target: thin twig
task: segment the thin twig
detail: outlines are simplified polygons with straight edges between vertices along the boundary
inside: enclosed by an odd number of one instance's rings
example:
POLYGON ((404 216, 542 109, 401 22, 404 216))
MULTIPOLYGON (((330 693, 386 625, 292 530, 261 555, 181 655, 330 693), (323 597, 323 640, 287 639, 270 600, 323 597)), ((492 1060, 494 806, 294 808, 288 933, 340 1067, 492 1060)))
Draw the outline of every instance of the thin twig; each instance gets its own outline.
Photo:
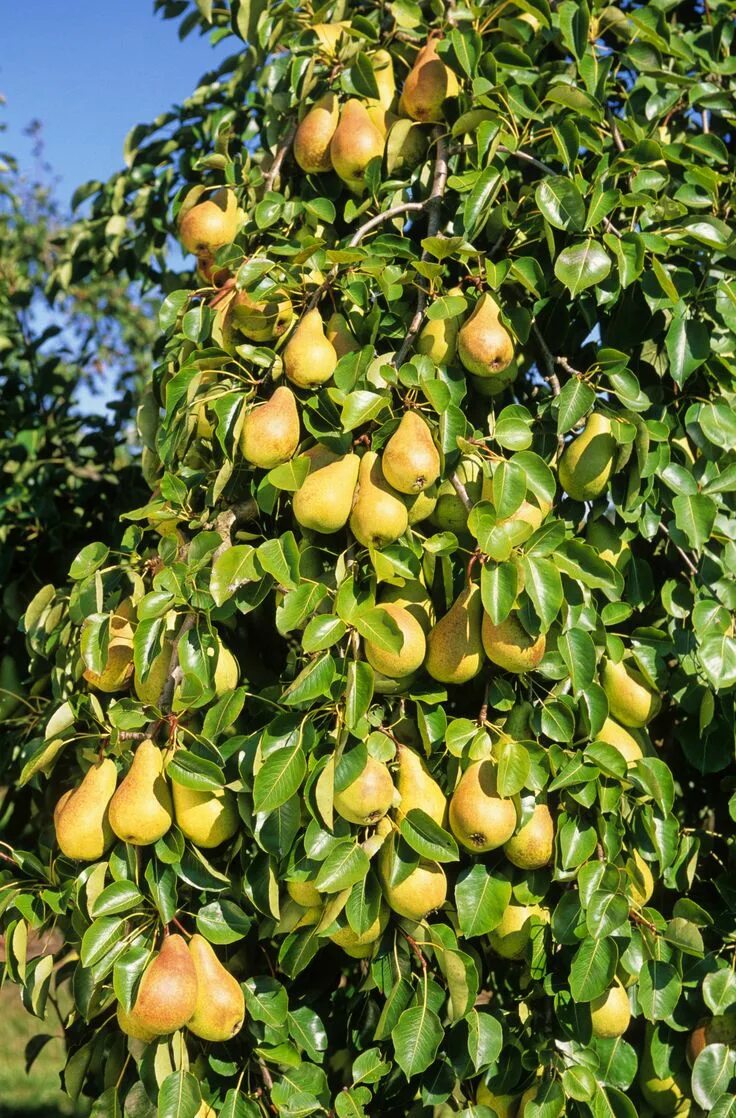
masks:
POLYGON ((694 577, 698 577, 698 568, 683 549, 673 541, 668 531, 663 522, 660 522, 659 529, 673 544, 678 553, 694 577))
POLYGON ((543 362, 547 371, 545 378, 551 389, 553 396, 559 396, 561 391, 560 381, 555 371, 555 359, 536 323, 533 323, 532 327, 542 355, 543 362))
MULTIPOLYGON (((196 615, 188 614, 183 620, 173 643, 172 652, 167 677, 159 697, 158 708, 165 712, 169 711, 173 700, 174 692, 177 681, 177 673, 181 674, 179 670, 179 640, 193 628, 196 622, 196 615)), ((151 724, 156 725, 158 720, 151 724)))
POLYGON ((268 171, 264 176, 264 191, 267 192, 271 190, 275 181, 279 174, 284 159, 292 145, 297 128, 296 122, 293 122, 277 151, 272 164, 268 171))
POLYGON ((618 125, 615 115, 609 110, 607 114, 608 121, 614 143, 618 151, 622 153, 626 150, 618 125))
POLYGON ((472 511, 473 507, 473 503, 469 497, 467 491, 455 471, 450 476, 451 483, 462 503, 468 512, 472 511))

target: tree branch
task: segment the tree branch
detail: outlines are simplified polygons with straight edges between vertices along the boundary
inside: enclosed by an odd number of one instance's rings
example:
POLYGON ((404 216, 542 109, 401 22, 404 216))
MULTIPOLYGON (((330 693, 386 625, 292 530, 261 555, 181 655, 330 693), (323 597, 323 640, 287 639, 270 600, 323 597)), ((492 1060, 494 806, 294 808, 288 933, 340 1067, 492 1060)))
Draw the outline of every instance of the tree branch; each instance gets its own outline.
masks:
POLYGON ((296 122, 293 122, 277 151, 272 164, 268 171, 264 176, 264 189, 266 193, 271 190, 275 181, 278 176, 284 159, 292 145, 297 128, 296 122))
POLYGON ((555 371, 555 359, 535 322, 532 327, 538 344, 547 373, 545 378, 552 392, 553 396, 559 396, 561 391, 560 381, 555 371))
POLYGON ((469 497, 467 492, 464 486, 458 477, 457 473, 453 472, 450 476, 450 480, 452 485, 465 508, 469 513, 474 508, 473 503, 469 497))
POLYGON ((250 499, 222 511, 217 517, 212 528, 222 537, 222 542, 215 551, 213 555, 213 562, 222 554, 232 546, 232 530, 240 522, 257 519, 258 513, 258 506, 255 500, 250 499))
MULTIPOLYGON (((164 713, 168 713, 172 704, 175 688, 181 674, 179 667, 179 642, 182 637, 193 628, 196 622, 196 615, 188 614, 184 618, 173 642, 172 651, 167 677, 159 697, 158 706, 164 713)), ((154 722, 150 725, 154 726, 158 723, 154 722)))
POLYGON ((694 577, 697 577, 699 572, 697 567, 683 549, 672 540, 672 538, 663 522, 660 522, 659 529, 673 544, 678 553, 694 577))

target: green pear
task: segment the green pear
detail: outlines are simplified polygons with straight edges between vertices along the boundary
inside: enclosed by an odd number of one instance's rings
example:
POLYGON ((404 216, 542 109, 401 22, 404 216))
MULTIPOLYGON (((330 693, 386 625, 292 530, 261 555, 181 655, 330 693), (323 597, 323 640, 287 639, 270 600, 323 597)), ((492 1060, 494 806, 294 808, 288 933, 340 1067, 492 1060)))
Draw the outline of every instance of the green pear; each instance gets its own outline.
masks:
POLYGON ((607 659, 602 672, 602 684, 608 700, 610 714, 617 721, 627 727, 639 729, 647 725, 658 713, 661 707, 661 697, 650 688, 643 676, 637 669, 623 662, 618 663, 607 659))
POLYGON ((188 1023, 195 1011, 198 994, 198 984, 196 970, 187 944, 180 935, 169 935, 164 938, 160 951, 156 954, 144 972, 132 1010, 126 1016, 132 1030, 128 1034, 134 1036, 141 1032, 149 1036, 169 1035, 188 1023))
POLYGON ((398 744, 398 766, 396 784, 401 799, 395 813, 399 820, 411 810, 421 809, 441 827, 445 826, 447 811, 447 800, 440 786, 429 773, 423 760, 416 752, 405 745, 398 744))
POLYGON ((335 348, 325 335, 322 320, 318 310, 314 307, 300 319, 285 348, 283 356, 285 374, 290 381, 298 387, 307 389, 320 386, 332 377, 337 361, 337 355, 335 348))
POLYGON ((460 359, 467 371, 479 377, 492 378, 504 372, 512 363, 514 356, 514 348, 511 336, 499 320, 500 310, 492 296, 485 291, 478 300, 471 314, 459 329, 457 342, 460 359))
POLYGON ((112 797, 109 806, 109 821, 113 831, 120 839, 133 845, 147 845, 157 842, 171 827, 173 810, 169 788, 163 773, 164 758, 161 750, 157 748, 151 739, 145 739, 137 748, 130 768, 112 797))
POLYGON ((337 174, 354 194, 361 194, 365 186, 365 170, 372 159, 383 157, 385 138, 370 117, 364 104, 356 99, 350 99, 344 105, 330 145, 330 154, 333 166, 337 174))
POLYGON ((68 858, 85 861, 98 861, 113 842, 114 836, 109 821, 109 805, 115 791, 117 780, 117 769, 113 760, 107 758, 100 760, 89 769, 77 787, 64 793, 58 802, 54 811, 54 823, 57 842, 63 854, 68 858))
POLYGON ((390 111, 394 100, 396 90, 392 56, 385 50, 379 50, 368 56, 370 61, 379 91, 378 99, 369 99, 366 105, 366 110, 369 117, 380 133, 385 136, 394 117, 390 111))
POLYGON ((387 908, 382 904, 379 909, 379 913, 372 925, 363 933, 356 933, 350 926, 347 920, 341 919, 339 928, 329 935, 329 939, 344 950, 348 955, 354 958, 366 958, 373 954, 378 941, 382 935, 387 925, 389 916, 387 908))
POLYGON ((545 922, 549 922, 549 911, 537 904, 529 905, 510 904, 506 909, 500 922, 489 934, 489 942, 494 952, 503 958, 514 960, 522 956, 531 940, 533 932, 532 918, 536 917, 545 922))
POLYGON ((253 299, 246 291, 237 291, 229 306, 229 321, 234 328, 252 341, 268 343, 282 336, 292 321, 293 315, 293 306, 289 295, 281 291, 278 298, 271 296, 263 300, 253 299))
POLYGON ((439 122, 445 119, 444 103, 447 99, 458 95, 459 87, 456 75, 439 57, 436 47, 437 41, 436 37, 430 37, 424 47, 420 49, 414 63, 405 80, 400 101, 400 110, 402 114, 422 123, 439 122))
POLYGON ((360 826, 370 826, 386 815, 393 801, 395 789, 389 771, 385 764, 368 755, 366 765, 356 779, 342 790, 335 789, 333 801, 335 811, 344 819, 360 826))
POLYGON ((389 836, 384 842, 378 853, 378 871, 384 898, 391 909, 399 915, 414 922, 419 922, 425 919, 428 914, 444 904, 447 894, 447 879, 443 868, 437 863, 422 859, 409 873, 407 877, 397 883, 392 883, 392 879, 395 855, 394 848, 394 836, 389 836))
POLYGON ((327 323, 325 331, 326 336, 333 346, 337 355, 338 359, 351 352, 355 352, 361 348, 351 331, 346 318, 338 312, 334 312, 327 323))
POLYGON ((287 386, 278 386, 269 400, 247 411, 242 428, 240 443, 243 456, 250 464, 268 470, 291 459, 298 448, 300 433, 300 418, 293 392, 287 386))
POLYGON ((581 502, 590 501, 600 496, 606 491, 615 460, 617 444, 612 434, 612 425, 609 418, 595 411, 590 416, 582 433, 572 440, 563 452, 558 464, 558 475, 561 486, 570 497, 581 502))
POLYGON ((416 496, 407 498, 406 502, 408 514, 408 522, 409 526, 413 526, 422 522, 433 515, 437 506, 437 486, 435 485, 429 490, 418 493, 416 496))
MULTIPOLYGON (((469 512, 456 490, 450 478, 446 478, 439 486, 437 493, 437 503, 434 511, 431 515, 431 522, 440 530, 453 532, 457 534, 466 532, 469 512)), ((457 478, 464 488, 470 502, 474 504, 481 499, 482 475, 479 460, 467 457, 460 460, 454 471, 457 478)))
POLYGON ((440 457, 428 426, 416 411, 406 411, 402 417, 399 426, 384 448, 381 462, 384 476, 390 485, 399 492, 412 495, 425 490, 435 482, 440 472, 440 457))
POLYGON ((513 801, 499 796, 497 788, 496 767, 490 759, 472 763, 464 772, 450 801, 449 812, 450 827, 458 841, 467 849, 475 853, 483 853, 503 846, 511 837, 516 829, 517 815, 513 801))
MULTIPOLYGON (((133 652, 134 631, 126 607, 122 605, 110 618, 108 643, 106 659, 102 672, 97 673, 88 668, 83 673, 84 679, 96 690, 106 693, 114 693, 128 689, 134 671, 133 652)), ((94 628, 86 621, 82 626, 80 643, 83 657, 94 632, 94 628)))
POLYGON ((203 849, 215 848, 234 836, 239 827, 240 822, 235 795, 229 789, 205 790, 193 789, 177 783, 174 779, 172 783, 173 808, 176 823, 184 836, 196 846, 203 849))
POLYGON ((630 543, 622 538, 622 530, 604 518, 588 522, 586 533, 586 540, 597 551, 600 558, 621 570, 625 570, 631 559, 630 543))
POLYGON ((367 547, 381 548, 395 541, 408 530, 408 513, 405 505, 384 478, 380 459, 374 451, 368 451, 361 457, 357 489, 350 519, 350 528, 357 541, 367 547))
POLYGON ((436 620, 434 606, 426 586, 416 578, 405 582, 402 586, 390 585, 384 585, 381 590, 379 604, 392 604, 399 606, 412 616, 421 626, 426 637, 436 620))
POLYGON ((228 188, 221 188, 212 194, 205 200, 183 210, 179 218, 179 236, 183 249, 198 256, 210 255, 220 248, 233 242, 238 229, 238 203, 234 192, 228 188))
POLYGON ((482 625, 482 639, 485 652, 491 662, 508 671, 515 673, 523 673, 536 669, 545 654, 546 640, 544 633, 535 638, 527 633, 516 616, 512 614, 499 624, 495 626, 488 615, 484 611, 482 625))
POLYGON ((351 513, 360 464, 358 456, 351 453, 340 457, 332 454, 320 446, 309 452, 311 466, 309 474, 300 488, 294 495, 292 505, 294 516, 301 526, 325 534, 330 534, 344 527, 351 513))
POLYGON ((339 121, 339 103, 335 94, 329 91, 309 109, 301 121, 294 136, 293 149, 295 159, 300 168, 307 173, 322 173, 332 170, 332 160, 330 154, 330 145, 339 121))
POLYGON ((492 1110, 497 1118, 516 1118, 517 1110, 518 1096, 505 1094, 499 1095, 490 1090, 484 1082, 480 1082, 476 1092, 476 1102, 478 1106, 485 1106, 492 1110))
POLYGON ((366 659, 375 670, 392 679, 403 679, 418 670, 424 661, 426 650, 426 640, 423 628, 417 619, 407 610, 396 604, 390 603, 376 607, 382 610, 395 622, 401 633, 403 640, 401 647, 398 651, 390 651, 367 639, 363 640, 366 659))
POLYGON ((503 370, 491 376, 480 376, 472 374, 468 374, 468 381, 474 392, 483 399, 492 399, 502 394, 517 380, 519 373, 519 367, 515 359, 503 370))
POLYGON ((642 758, 643 754, 640 745, 629 732, 610 718, 606 718, 602 727, 597 735, 597 740, 603 741, 617 749, 629 765, 642 758))
POLYGON ((530 820, 504 844, 504 852, 509 861, 518 868, 525 870, 533 870, 540 869, 549 864, 553 855, 555 827, 547 804, 537 804, 530 820))
POLYGON ((323 905, 324 895, 315 886, 312 881, 295 881, 287 881, 286 886, 289 896, 298 904, 307 909, 323 905))
POLYGON ((480 590, 476 584, 470 583, 459 595, 449 610, 431 629, 427 638, 427 654, 424 668, 432 678, 443 683, 456 685, 466 683, 477 675, 483 665, 484 655, 481 633, 482 625, 482 604, 480 590))
POLYGON ((639 1064, 638 1082, 642 1096, 655 1114, 680 1118, 687 1118, 691 1111, 692 1102, 687 1093, 689 1084, 687 1074, 679 1071, 673 1076, 660 1079, 655 1071, 651 1051, 651 1026, 647 1026, 643 1051, 639 1064))
MULTIPOLYGON (((428 319, 425 323, 417 338, 416 348, 417 352, 430 357, 436 365, 451 365, 455 360, 457 349, 457 338, 463 315, 456 315, 445 318, 437 319, 428 319)), ((446 293, 450 296, 462 296, 462 290, 458 288, 452 288, 446 293)))
POLYGON ((631 1015, 629 999, 626 991, 622 984, 617 980, 606 992, 593 1000, 590 1004, 590 1011, 593 1036, 600 1039, 620 1037, 625 1033, 630 1023, 631 1015))
POLYGON ((188 1030, 203 1040, 221 1042, 229 1040, 241 1030, 245 1014, 244 995, 238 982, 220 962, 208 941, 198 934, 194 934, 189 943, 189 951, 196 974, 198 992, 194 1011, 187 1023, 188 1030))

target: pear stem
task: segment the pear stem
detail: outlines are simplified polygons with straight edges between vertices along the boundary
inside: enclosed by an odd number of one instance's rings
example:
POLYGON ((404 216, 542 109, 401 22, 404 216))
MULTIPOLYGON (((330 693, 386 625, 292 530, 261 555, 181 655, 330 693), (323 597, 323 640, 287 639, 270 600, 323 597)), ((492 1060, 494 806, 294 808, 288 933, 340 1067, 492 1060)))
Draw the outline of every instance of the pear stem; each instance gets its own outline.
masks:
POLYGON ((400 929, 411 949, 419 961, 424 975, 426 976, 428 967, 427 960, 420 948, 416 940, 407 933, 400 929))
POLYGON ((187 931, 176 917, 172 917, 172 923, 178 928, 180 932, 188 938, 190 938, 191 934, 189 931, 187 931))

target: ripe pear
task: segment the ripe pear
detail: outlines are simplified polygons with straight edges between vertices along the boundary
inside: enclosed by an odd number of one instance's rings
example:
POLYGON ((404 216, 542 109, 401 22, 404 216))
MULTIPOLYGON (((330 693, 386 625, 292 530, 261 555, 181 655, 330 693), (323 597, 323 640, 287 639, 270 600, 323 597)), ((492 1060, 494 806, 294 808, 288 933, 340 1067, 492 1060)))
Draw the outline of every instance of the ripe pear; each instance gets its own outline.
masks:
POLYGON ((657 714, 662 706, 660 696, 650 688, 643 676, 637 669, 624 662, 616 663, 609 659, 602 669, 602 684, 607 697, 611 716, 626 727, 639 729, 647 725, 657 714))
MULTIPOLYGON (((441 319, 427 319, 417 339, 416 348, 418 353, 429 356, 436 365, 450 365, 455 361, 457 350, 457 338, 462 318, 461 314, 441 319)), ((448 296, 462 296, 462 291, 459 287, 448 290, 448 296)))
POLYGON ((294 516, 301 526, 322 533, 329 534, 337 531, 347 523, 352 507, 360 463, 358 456, 351 453, 341 457, 332 455, 323 448, 316 448, 311 455, 312 463, 309 474, 300 488, 294 495, 292 505, 294 516))
POLYGON ((109 820, 113 831, 120 839, 133 845, 148 845, 156 842, 170 829, 172 822, 172 806, 170 790, 163 774, 163 755, 150 738, 145 740, 138 746, 129 770, 112 797, 109 807, 109 820))
POLYGON ((655 1114, 684 1118, 691 1113, 692 1101, 687 1095, 688 1085, 688 1077, 683 1071, 663 1079, 658 1077, 654 1068, 650 1045, 651 1032, 648 1027, 642 1056, 639 1063, 638 1084, 644 1099, 655 1114))
POLYGON ((117 782, 117 770, 113 760, 106 758, 99 761, 88 770, 77 787, 66 792, 59 800, 54 811, 54 823, 57 842, 63 854, 68 858, 85 861, 98 861, 115 839, 109 822, 108 810, 117 782))
POLYGON ((648 864, 638 851, 634 851, 633 857, 629 863, 630 878, 629 893, 632 900, 640 907, 644 907, 650 900, 654 891, 654 880, 652 872, 648 864))
POLYGON ((548 865, 553 855, 555 827, 547 804, 537 804, 530 820, 504 844, 504 852, 509 861, 518 868, 525 870, 536 870, 548 865))
POLYGON ((393 61, 389 52, 385 50, 379 50, 369 56, 379 92, 379 99, 369 99, 366 105, 368 116, 384 138, 391 123, 395 118, 390 111, 395 95, 395 83, 393 61))
POLYGON ((374 452, 369 450, 361 457, 357 489, 350 519, 350 528, 357 541, 367 547, 380 548, 395 541, 408 530, 408 513, 405 505, 384 478, 380 457, 374 452))
POLYGON ((404 586, 386 585, 381 590, 379 604, 392 604, 399 606, 412 616, 421 626, 426 637, 435 621, 435 615, 434 606, 426 586, 417 579, 405 581, 404 586))
POLYGON ((192 957, 185 941, 180 935, 170 935, 164 938, 161 948, 143 973, 133 1008, 127 1018, 133 1028, 153 1036, 168 1035, 183 1027, 191 1018, 195 1011, 198 995, 197 975, 192 957))
POLYGON ((128 1036, 141 1041, 145 1043, 149 1043, 156 1039, 158 1034, 144 1027, 137 1019, 132 1012, 130 1013, 125 1010, 122 1004, 118 1003, 116 1014, 118 1025, 122 1032, 128 1036))
POLYGON ((194 934, 189 943, 189 951, 196 974, 198 992, 194 1011, 187 1023, 188 1030, 203 1040, 221 1042, 229 1040, 242 1028, 245 1012, 244 995, 238 982, 220 962, 208 941, 198 934, 194 934))
POLYGON ((512 800, 500 797, 497 789, 496 768, 491 760, 473 762, 465 771, 452 796, 449 808, 449 822, 454 835, 463 846, 474 853, 484 853, 504 845, 513 836, 517 820, 516 809, 512 800))
POLYGON ((179 222, 179 236, 183 249, 198 256, 210 255, 220 248, 231 243, 234 239, 238 228, 238 205, 235 193, 230 188, 220 188, 203 201, 195 204, 184 213, 179 222))
POLYGON ((437 505, 437 486, 434 486, 429 490, 421 492, 412 498, 408 498, 406 502, 407 506, 409 527, 422 522, 433 515, 437 505))
POLYGON ((491 377, 469 374, 468 381, 475 393, 486 400, 500 395, 512 384, 517 380, 519 373, 519 367, 515 359, 507 368, 491 377))
POLYGON ((267 299, 255 300, 245 291, 240 291, 235 294, 229 308, 229 321, 235 329, 253 342, 269 342, 283 336, 293 317, 293 305, 287 293, 280 293, 280 297, 269 296, 267 299))
POLYGON ((559 461, 558 474, 561 486, 570 497, 579 501, 590 501, 602 495, 607 488, 614 464, 617 444, 612 434, 612 424, 608 417, 595 411, 590 416, 582 433, 572 440, 565 449, 559 461))
POLYGON ((402 679, 417 671, 424 661, 426 650, 426 641, 424 631, 418 620, 402 607, 396 604, 388 603, 379 607, 396 623, 403 637, 403 643, 399 651, 389 651, 367 639, 363 640, 366 659, 375 670, 392 679, 402 679))
POLYGON ((625 570, 631 558, 631 551, 629 542, 623 539, 621 533, 622 529, 612 524, 608 519, 601 518, 588 523, 586 531, 586 540, 597 551, 600 558, 621 570, 625 570))
POLYGON ((335 811, 346 821, 362 826, 369 826, 374 824, 385 815, 391 806, 394 796, 394 786, 388 769, 385 764, 369 755, 362 771, 354 781, 340 791, 335 789, 333 802, 335 811))
POLYGON ((283 356, 286 377, 299 388, 312 388, 323 384, 332 377, 337 361, 337 355, 335 348, 325 335, 322 320, 318 310, 314 307, 302 317, 292 334, 285 348, 283 356))
POLYGON ((330 154, 330 144, 338 124, 339 116, 339 103, 335 93, 328 92, 313 105, 300 122, 295 135, 293 145, 294 157, 300 168, 307 173, 322 173, 332 170, 332 162, 330 154))
POLYGON ((429 773, 423 760, 416 752, 405 745, 398 744, 398 766, 396 786, 401 798, 400 804, 395 813, 399 820, 411 810, 421 809, 441 827, 445 826, 447 811, 447 800, 440 786, 429 773))
POLYGON ((216 847, 233 836, 238 829, 240 823, 235 795, 229 789, 207 790, 196 790, 172 781, 172 793, 175 821, 184 836, 199 848, 208 849, 216 847))
POLYGON ((445 118, 444 103, 448 98, 457 96, 459 89, 457 77, 438 56, 436 46, 437 41, 435 37, 431 37, 419 52, 412 67, 405 80, 400 103, 400 111, 414 120, 422 122, 441 122, 445 118))
POLYGON ((390 908, 399 915, 415 922, 423 921, 428 914, 444 904, 447 894, 447 879, 443 868, 437 863, 422 859, 406 878, 396 884, 392 884, 391 875, 394 856, 394 837, 389 837, 380 848, 378 856, 378 870, 384 897, 390 908))
POLYGON ((354 958, 366 958, 373 954, 376 945, 383 933, 388 922, 389 913, 386 907, 382 904, 376 919, 366 932, 359 934, 354 931, 346 921, 334 932, 329 937, 331 941, 339 946, 350 956, 354 958))
POLYGON ((287 881, 286 886, 289 896, 298 904, 307 909, 323 905, 324 896, 311 881, 287 881))
POLYGON ((424 667, 432 678, 440 682, 454 685, 466 683, 477 675, 483 665, 484 653, 481 635, 483 613, 480 590, 476 584, 471 583, 459 595, 447 613, 432 628, 427 638, 427 654, 424 667))
POLYGON ((500 309, 494 299, 487 291, 480 296, 471 314, 459 329, 457 342, 459 355, 462 363, 469 372, 479 377, 491 378, 503 373, 514 359, 514 348, 511 336, 499 320, 500 309))
MULTIPOLYGON (((96 690, 106 693, 113 693, 125 690, 129 687, 134 668, 133 657, 133 644, 134 630, 128 617, 118 612, 110 617, 108 644, 106 660, 101 673, 97 673, 88 668, 83 673, 84 679, 96 690)), ((82 627, 81 638, 81 646, 83 654, 92 629, 86 622, 82 627)))
POLYGON ((340 312, 334 312, 328 321, 325 330, 326 337, 332 344, 339 359, 349 353, 357 351, 361 348, 351 331, 345 317, 340 312))
POLYGON ((371 119, 364 104, 356 99, 349 99, 342 108, 339 121, 331 142, 330 151, 333 166, 337 174, 354 194, 361 194, 364 188, 365 171, 370 161, 383 155, 385 140, 383 135, 371 119))
MULTIPOLYGON (((449 477, 440 484, 437 493, 437 505, 431 516, 432 523, 441 530, 462 533, 466 531, 469 512, 456 490, 449 477)), ((468 457, 460 460, 454 471, 457 478, 463 486, 472 505, 481 499, 482 483, 482 475, 479 460, 468 457)))
POLYGON ((530 905, 511 904, 506 908, 500 923, 489 934, 490 947, 501 957, 512 960, 520 958, 524 953, 532 937, 532 918, 537 917, 548 923, 549 911, 536 904, 530 905))
POLYGON ((440 472, 440 457, 428 426, 416 411, 407 411, 403 415, 398 428, 387 442, 382 454, 382 467, 385 478, 399 493, 412 494, 425 490, 435 482, 440 472))
POLYGON ((513 1095, 505 1094, 499 1095, 494 1092, 482 1081, 478 1086, 476 1093, 476 1102, 478 1106, 484 1106, 490 1108, 495 1114, 497 1118, 516 1118, 518 1097, 513 1095))
POLYGON ((688 1041, 686 1052, 688 1064, 692 1067, 700 1052, 707 1046, 711 1044, 725 1044, 731 1047, 736 1041, 736 1013, 731 1012, 702 1019, 691 1032, 688 1041))
POLYGON ((512 614, 497 626, 493 624, 488 614, 484 613, 482 625, 482 639, 485 652, 491 662, 510 672, 521 673, 534 670, 541 661, 545 653, 546 641, 544 633, 535 638, 530 636, 523 627, 516 616, 512 614))
POLYGON ((267 402, 248 410, 244 420, 240 442, 243 457, 252 465, 265 469, 270 469, 291 459, 298 448, 300 433, 300 421, 294 393, 286 386, 278 386, 267 402))
POLYGON ((614 1038, 622 1036, 626 1031, 630 1023, 631 1013, 628 995, 622 984, 618 980, 604 993, 590 1003, 590 1010, 593 1036, 597 1038, 614 1038))
POLYGON ((640 745, 630 733, 611 718, 607 718, 597 735, 597 739, 609 744, 618 750, 629 765, 642 758, 643 754, 640 745))

